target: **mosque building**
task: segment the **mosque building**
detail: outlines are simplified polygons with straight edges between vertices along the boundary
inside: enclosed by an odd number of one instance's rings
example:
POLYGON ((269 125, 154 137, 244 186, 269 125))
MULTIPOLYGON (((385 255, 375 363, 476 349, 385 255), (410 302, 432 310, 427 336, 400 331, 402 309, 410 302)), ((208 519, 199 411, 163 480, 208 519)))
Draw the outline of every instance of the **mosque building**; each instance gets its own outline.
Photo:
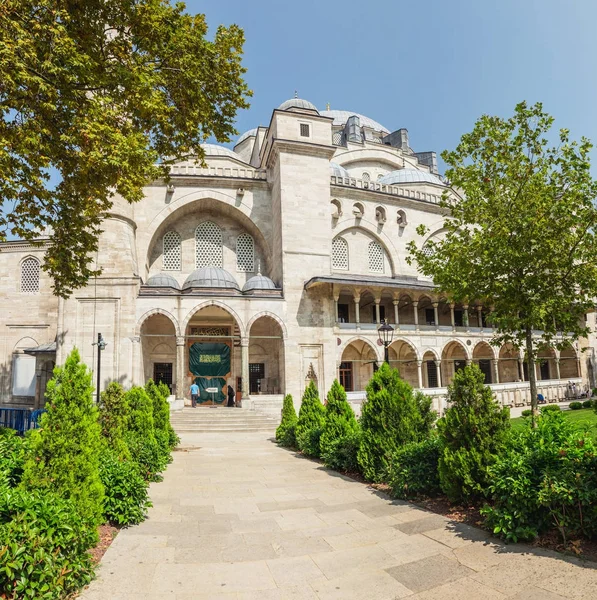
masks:
MULTIPOLYGON (((529 403, 528 376, 521 354, 511 346, 493 347, 487 306, 453 304, 436 291, 432 282, 406 261, 409 241, 423 244, 442 233, 445 210, 439 205, 442 194, 452 193, 439 173, 435 151, 414 152, 406 129, 391 130, 364 115, 342 110, 319 110, 310 102, 294 97, 273 110, 269 124, 241 134, 232 149, 206 143, 204 166, 187 159, 171 166, 171 182, 155 181, 146 187, 144 200, 132 205, 117 197, 103 227, 96 262, 103 272, 65 301, 53 295, 49 278, 41 269, 45 247, 14 240, 0 244, 0 365, 0 405, 42 407, 46 383, 55 364, 61 364, 74 346, 92 370, 97 369, 97 339, 100 332, 107 344, 101 355, 100 388, 115 380, 129 387, 153 378, 170 386, 174 408, 189 402, 190 383, 199 383, 202 404, 223 403, 229 384, 245 407, 279 413, 284 393, 291 393, 297 402, 311 379, 324 396, 335 377, 343 384, 356 407, 364 397, 365 385, 385 356, 377 331, 384 319, 394 328, 388 359, 411 385, 430 394, 439 410, 455 371, 472 362, 477 362, 500 402, 513 406, 529 403), (415 231, 422 223, 432 232, 424 240, 415 231)), ((536 367, 540 390, 549 401, 564 397, 570 383, 593 385, 593 340, 582 340, 562 350, 544 350, 536 367)))

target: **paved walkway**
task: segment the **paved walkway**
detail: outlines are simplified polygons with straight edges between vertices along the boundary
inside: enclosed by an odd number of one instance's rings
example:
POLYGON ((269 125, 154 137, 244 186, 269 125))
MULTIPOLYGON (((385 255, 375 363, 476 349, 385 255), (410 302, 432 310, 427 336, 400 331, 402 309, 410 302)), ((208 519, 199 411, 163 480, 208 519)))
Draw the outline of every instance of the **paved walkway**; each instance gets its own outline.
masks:
POLYGON ((363 484, 350 480, 276 446, 261 434, 196 434, 183 437, 183 445, 202 448, 176 453, 162 483, 151 486, 154 507, 144 524, 121 532, 104 557, 96 580, 82 596, 85 600, 387 600, 407 597, 413 600, 495 600, 507 598, 522 600, 597 599, 597 567, 518 544, 506 546, 489 540, 481 530, 449 522, 442 517, 401 502, 391 502, 363 484))

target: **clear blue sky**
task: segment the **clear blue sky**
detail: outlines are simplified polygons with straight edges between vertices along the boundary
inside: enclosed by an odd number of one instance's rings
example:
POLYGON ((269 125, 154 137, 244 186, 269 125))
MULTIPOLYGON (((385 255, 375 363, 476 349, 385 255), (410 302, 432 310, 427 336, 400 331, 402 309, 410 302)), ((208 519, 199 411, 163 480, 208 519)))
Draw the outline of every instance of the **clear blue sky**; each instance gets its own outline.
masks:
MULTIPOLYGON (((363 113, 393 130, 405 126, 409 131, 411 145, 416 151, 437 150, 454 147, 462 133, 469 131, 478 116, 485 113, 509 116, 518 100, 542 101, 546 110, 556 118, 556 127, 568 127, 573 137, 587 136, 597 145, 597 0, 428 0, 424 2, 397 0, 306 0, 288 3, 271 0, 221 0, 217 2, 187 1, 188 11, 205 13, 211 29, 221 24, 236 23, 246 31, 245 62, 248 83, 254 92, 251 108, 239 114, 237 129, 242 132, 257 125, 268 125, 272 109, 294 95, 294 90, 323 110, 328 101, 332 108, 363 113)), ((593 151, 594 172, 597 176, 597 151, 593 151)))

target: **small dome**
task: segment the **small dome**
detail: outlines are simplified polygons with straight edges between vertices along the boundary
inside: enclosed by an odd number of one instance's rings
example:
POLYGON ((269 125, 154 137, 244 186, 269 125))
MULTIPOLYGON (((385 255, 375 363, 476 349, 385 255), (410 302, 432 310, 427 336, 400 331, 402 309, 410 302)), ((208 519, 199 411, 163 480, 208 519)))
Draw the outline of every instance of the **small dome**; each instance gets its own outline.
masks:
POLYGON ((345 178, 350 177, 349 173, 345 168, 338 164, 334 162, 330 162, 330 175, 338 177, 345 178))
POLYGON ((146 285, 153 287, 168 287, 180 290, 180 285, 176 279, 172 276, 166 273, 159 273, 152 276, 147 280, 146 285))
POLYGON ((275 283, 269 278, 260 274, 258 274, 247 281, 243 287, 242 292, 247 292, 253 290, 273 290, 277 289, 275 283))
POLYGON ((222 268, 210 267, 204 267, 196 270, 188 276, 183 286, 183 289, 196 288, 219 288, 240 290, 238 284, 233 276, 228 272, 222 268))
POLYGON ((437 185, 444 185, 438 177, 428 172, 416 169, 405 168, 393 171, 385 175, 379 182, 384 185, 393 185, 413 183, 429 183, 437 185))
POLYGON ((201 144, 201 147, 204 151, 207 156, 227 156, 239 160, 239 156, 230 149, 220 145, 214 144, 201 144))
POLYGON ((345 125, 348 120, 351 116, 355 116, 359 117, 361 127, 368 127, 374 130, 386 133, 391 133, 388 129, 376 121, 358 113, 348 111, 336 110, 326 110, 321 112, 321 116, 329 117, 333 118, 333 125, 336 126, 345 125))
POLYGON ((235 144, 235 147, 241 144, 242 142, 251 137, 255 137, 257 135, 258 129, 259 128, 254 128, 247 131, 241 135, 238 139, 235 144))
POLYGON ((281 104, 278 108, 278 110, 288 110, 292 108, 297 108, 307 110, 311 110, 317 112, 319 112, 314 104, 306 100, 298 98, 291 98, 281 104))

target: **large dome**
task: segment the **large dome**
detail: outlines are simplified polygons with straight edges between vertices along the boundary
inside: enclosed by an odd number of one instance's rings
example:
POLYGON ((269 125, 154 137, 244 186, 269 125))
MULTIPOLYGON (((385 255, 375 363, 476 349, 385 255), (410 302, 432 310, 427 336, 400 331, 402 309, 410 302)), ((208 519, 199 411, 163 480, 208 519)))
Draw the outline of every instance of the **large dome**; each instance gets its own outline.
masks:
POLYGON ((438 177, 428 172, 416 169, 405 168, 393 171, 385 175, 379 182, 384 185, 395 185, 413 183, 429 183, 437 185, 444 185, 438 177))
POLYGON ((338 164, 334 162, 330 162, 330 174, 337 177, 346 178, 350 177, 349 173, 345 168, 338 164))
POLYGON ((319 112, 314 104, 306 100, 299 98, 295 97, 285 101, 278 108, 278 110, 288 110, 292 108, 297 108, 307 110, 311 110, 317 112, 319 112))
POLYGON ((177 290, 181 290, 180 285, 176 279, 172 276, 166 273, 159 273, 152 276, 147 280, 146 285, 153 287, 166 287, 173 288, 177 290))
POLYGON ((239 286, 234 277, 228 272, 222 268, 210 267, 203 267, 190 274, 183 285, 183 289, 198 288, 218 288, 240 290, 239 286))
POLYGON ((238 139, 235 144, 235 148, 237 146, 247 139, 251 137, 255 137, 257 134, 258 128, 254 128, 247 131, 241 135, 238 139))
POLYGON ((390 132, 388 129, 376 121, 358 113, 348 111, 336 110, 327 110, 321 111, 320 115, 333 118, 333 125, 336 126, 345 125, 348 120, 351 116, 355 116, 359 117, 361 127, 368 127, 374 130, 389 134, 390 132))
POLYGON ((201 146, 207 156, 227 156, 238 160, 239 156, 230 149, 220 145, 206 143, 208 144, 201 144, 201 146))
POLYGON ((259 274, 247 280, 242 290, 244 292, 242 293, 254 290, 273 290, 277 289, 275 283, 269 278, 263 275, 259 274))

